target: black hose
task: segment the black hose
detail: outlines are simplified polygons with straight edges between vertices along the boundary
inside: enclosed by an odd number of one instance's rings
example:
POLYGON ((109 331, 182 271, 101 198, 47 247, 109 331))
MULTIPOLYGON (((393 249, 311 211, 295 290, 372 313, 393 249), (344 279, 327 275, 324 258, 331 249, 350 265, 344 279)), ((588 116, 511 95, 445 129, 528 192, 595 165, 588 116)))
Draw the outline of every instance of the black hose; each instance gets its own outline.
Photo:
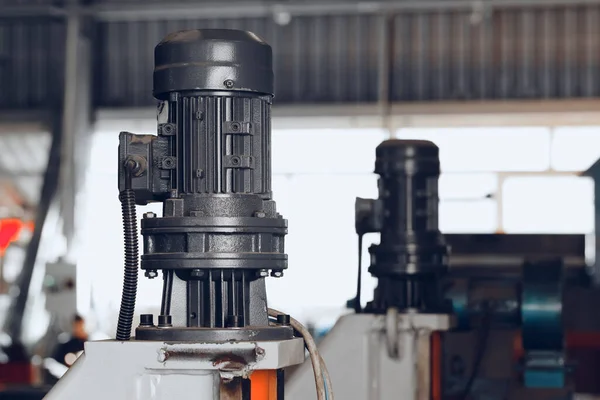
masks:
POLYGON ((487 349, 489 336, 491 329, 491 315, 492 311, 485 304, 483 310, 483 315, 479 332, 478 344, 477 345, 472 367, 472 371, 464 388, 461 398, 463 400, 467 400, 473 388, 475 381, 479 374, 484 357, 487 349))
POLYGON ((163 291, 161 307, 161 315, 170 315, 171 303, 172 290, 173 284, 173 270, 167 270, 163 272, 163 291))
POLYGON ((357 291, 356 296, 354 302, 354 309, 357 314, 362 312, 361 300, 361 296, 362 288, 361 290, 362 282, 362 245, 363 235, 359 233, 358 238, 358 263, 357 286, 357 291))
POLYGON ((121 302, 116 336, 116 340, 122 341, 126 341, 130 339, 137 293, 138 269, 138 240, 135 193, 131 188, 131 167, 127 165, 127 178, 126 189, 120 192, 119 197, 121 202, 123 223, 124 241, 124 276, 122 296, 121 302))

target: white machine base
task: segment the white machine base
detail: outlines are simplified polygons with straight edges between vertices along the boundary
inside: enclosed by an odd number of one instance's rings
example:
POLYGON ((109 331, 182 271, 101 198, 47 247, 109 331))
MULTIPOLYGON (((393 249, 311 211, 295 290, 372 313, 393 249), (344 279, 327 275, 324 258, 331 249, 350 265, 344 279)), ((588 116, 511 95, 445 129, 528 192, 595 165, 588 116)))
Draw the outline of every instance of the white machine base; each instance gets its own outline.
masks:
MULTIPOLYGON (((319 346, 319 350, 329 370, 336 398, 347 400, 430 400, 430 340, 432 332, 448 330, 451 325, 451 316, 444 314, 427 314, 407 313, 397 314, 390 320, 390 315, 354 314, 341 317, 319 346), (396 356, 390 356, 390 348, 395 346, 396 356)), ((306 362, 286 380, 285 392, 286 400, 304 400, 316 398, 313 372, 310 362, 306 362)))
POLYGON ((89 342, 85 343, 85 352, 44 399, 49 400, 173 400, 208 400, 218 399, 222 383, 228 382, 237 377, 247 377, 255 370, 274 370, 302 363, 304 359, 304 343, 301 337, 289 340, 278 341, 223 343, 170 343, 150 341, 109 341, 89 342))

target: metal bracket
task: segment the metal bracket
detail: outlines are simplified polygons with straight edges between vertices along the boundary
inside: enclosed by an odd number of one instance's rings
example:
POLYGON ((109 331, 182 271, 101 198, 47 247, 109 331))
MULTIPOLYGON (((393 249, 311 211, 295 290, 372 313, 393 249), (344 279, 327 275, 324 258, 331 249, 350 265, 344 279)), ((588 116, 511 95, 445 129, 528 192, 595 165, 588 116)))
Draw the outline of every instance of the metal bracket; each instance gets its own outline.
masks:
POLYGON ((231 121, 223 122, 223 126, 222 130, 224 134, 245 135, 252 135, 251 128, 251 124, 248 122, 231 121))

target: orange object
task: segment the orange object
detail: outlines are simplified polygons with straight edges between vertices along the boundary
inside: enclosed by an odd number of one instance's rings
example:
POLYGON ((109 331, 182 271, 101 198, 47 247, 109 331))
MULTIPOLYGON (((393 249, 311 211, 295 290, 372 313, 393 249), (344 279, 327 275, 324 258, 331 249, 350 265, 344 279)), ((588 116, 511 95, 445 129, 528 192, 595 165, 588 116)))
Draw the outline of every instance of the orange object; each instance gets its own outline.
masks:
POLYGON ((8 247, 11 243, 18 239, 19 235, 24 224, 21 220, 17 219, 4 219, 0 221, 0 255, 3 255, 8 247))
POLYGON ((442 336, 440 332, 433 332, 431 336, 431 400, 443 400, 442 381, 442 375, 443 367, 442 362, 443 358, 442 347, 442 336))
POLYGON ((277 400, 277 370, 258 370, 253 372, 250 377, 251 385, 251 400, 277 400))

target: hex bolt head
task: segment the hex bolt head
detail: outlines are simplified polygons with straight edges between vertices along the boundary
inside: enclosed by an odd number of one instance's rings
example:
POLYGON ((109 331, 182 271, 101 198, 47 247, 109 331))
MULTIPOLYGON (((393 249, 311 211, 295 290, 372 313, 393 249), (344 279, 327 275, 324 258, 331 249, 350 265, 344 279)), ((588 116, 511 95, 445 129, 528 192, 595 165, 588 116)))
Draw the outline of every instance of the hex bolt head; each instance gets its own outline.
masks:
POLYGON ((191 277, 194 278, 200 278, 204 276, 205 274, 205 272, 203 270, 199 269, 193 269, 190 274, 191 277))
POLYGON ((262 269, 258 271, 257 274, 260 277, 267 277, 269 275, 268 270, 264 269, 262 269))
POLYGON ((139 326, 144 327, 149 327, 154 326, 153 318, 153 314, 141 314, 140 317, 140 322, 139 326))
POLYGON ((143 214, 143 218, 155 218, 156 216, 157 215, 153 212, 147 212, 143 214))
POLYGON ((159 315, 158 318, 158 327, 171 327, 172 325, 172 319, 171 315, 159 315))
POLYGON ((234 81, 230 79, 228 79, 224 81, 224 85, 225 87, 230 89, 234 87, 234 81))
POLYGON ((279 270, 275 271, 273 271, 271 272, 271 276, 274 277, 278 278, 283 277, 283 271, 279 270))
POLYGON ((150 278, 148 279, 153 279, 157 277, 158 276, 158 272, 155 270, 146 270, 145 273, 145 277, 150 278))
POLYGON ((254 217, 260 218, 264 218, 266 217, 266 213, 263 211, 257 211, 254 213, 254 217))

